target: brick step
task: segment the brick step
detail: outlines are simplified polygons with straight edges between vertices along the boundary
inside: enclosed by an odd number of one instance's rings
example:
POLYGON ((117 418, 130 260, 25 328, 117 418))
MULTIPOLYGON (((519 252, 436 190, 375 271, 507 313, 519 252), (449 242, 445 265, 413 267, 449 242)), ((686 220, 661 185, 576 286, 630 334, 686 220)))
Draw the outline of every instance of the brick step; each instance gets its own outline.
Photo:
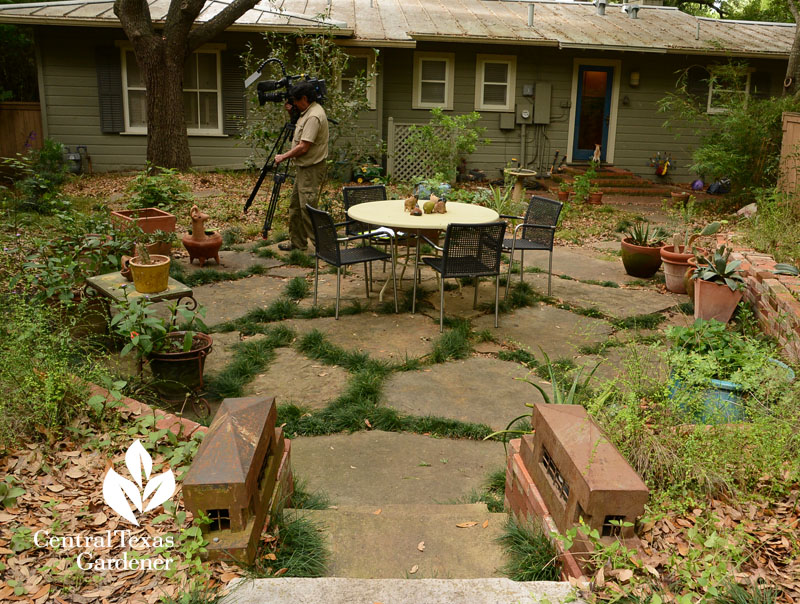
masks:
POLYGON ((414 578, 448 577, 453 578, 480 578, 499 577, 504 560, 502 549, 496 542, 507 519, 505 513, 489 513, 485 504, 389 504, 385 505, 341 505, 333 509, 296 511, 319 525, 326 537, 331 554, 327 575, 337 577, 362 578, 407 578, 415 565, 414 578), (476 523, 466 527, 456 526, 465 523, 476 523), (424 541, 424 552, 417 548, 424 541))
POLYGON ((590 180, 592 183, 607 188, 616 187, 629 188, 631 187, 644 188, 663 187, 663 185, 650 181, 642 179, 606 179, 599 178, 590 180))
POLYGON ((425 578, 420 579, 412 577, 401 579, 296 578, 260 579, 241 579, 230 585, 235 586, 228 595, 220 600, 220 604, 336 604, 371 603, 376 602, 414 604, 463 603, 478 604, 495 604, 499 603, 536 604, 543 602, 558 604, 569 602, 584 604, 583 600, 575 597, 573 588, 567 582, 516 582, 503 578, 461 579, 425 578))
POLYGON ((655 187, 651 188, 641 187, 631 187, 607 188, 600 186, 601 190, 607 195, 649 196, 659 196, 670 197, 670 192, 674 190, 674 189, 663 187, 655 187))

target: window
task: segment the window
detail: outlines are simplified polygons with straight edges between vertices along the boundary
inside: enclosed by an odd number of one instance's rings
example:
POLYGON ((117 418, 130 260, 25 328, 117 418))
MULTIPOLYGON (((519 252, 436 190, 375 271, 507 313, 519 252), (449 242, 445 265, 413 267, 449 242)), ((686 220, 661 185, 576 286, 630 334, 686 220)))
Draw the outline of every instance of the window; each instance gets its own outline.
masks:
POLYGON ((619 537, 621 534, 622 524, 625 520, 625 516, 617 515, 607 515, 604 519, 601 529, 601 537, 619 537))
MULTIPOLYGON (((183 79, 183 94, 185 118, 188 133, 198 135, 222 135, 222 112, 220 54, 219 50, 201 50, 192 54, 185 65, 183 79)), ((146 134, 146 102, 144 82, 132 49, 122 49, 122 75, 125 133, 146 134)))
POLYGON ((228 509, 209 509, 207 515, 211 521, 208 527, 210 531, 225 530, 230 529, 230 513, 228 509))
POLYGON ((570 490, 569 486, 566 482, 546 448, 542 447, 542 457, 541 462, 546 474, 549 478, 558 494, 564 502, 568 501, 570 490))
POLYGON ((367 83, 367 98, 370 109, 376 109, 376 84, 375 61, 375 53, 372 51, 355 51, 349 51, 349 57, 348 64, 341 77, 339 84, 339 88, 342 93, 346 94, 352 90, 356 77, 366 74, 372 74, 367 83))
POLYGON ((425 53, 419 52, 414 54, 413 83, 413 92, 412 107, 418 109, 427 109, 438 107, 449 110, 453 109, 454 53, 425 53))
POLYGON ((713 114, 724 113, 728 111, 727 105, 731 100, 734 95, 740 95, 749 96, 750 92, 751 77, 752 73, 750 71, 739 77, 722 77, 712 73, 708 80, 708 94, 707 113, 713 114))
POLYGON ((475 109, 483 111, 513 111, 515 103, 516 57, 512 56, 490 55, 477 55, 476 78, 475 109))

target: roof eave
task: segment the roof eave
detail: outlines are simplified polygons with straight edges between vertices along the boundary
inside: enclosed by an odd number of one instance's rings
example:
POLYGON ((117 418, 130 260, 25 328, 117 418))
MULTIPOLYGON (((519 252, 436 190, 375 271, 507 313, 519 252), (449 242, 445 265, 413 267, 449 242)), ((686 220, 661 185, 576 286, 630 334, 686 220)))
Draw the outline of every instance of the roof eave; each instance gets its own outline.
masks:
POLYGON ((415 41, 436 42, 451 42, 492 44, 501 45, 513 44, 531 46, 538 46, 557 47, 560 43, 556 40, 541 38, 496 37, 491 38, 483 36, 422 34, 420 33, 408 33, 415 41))

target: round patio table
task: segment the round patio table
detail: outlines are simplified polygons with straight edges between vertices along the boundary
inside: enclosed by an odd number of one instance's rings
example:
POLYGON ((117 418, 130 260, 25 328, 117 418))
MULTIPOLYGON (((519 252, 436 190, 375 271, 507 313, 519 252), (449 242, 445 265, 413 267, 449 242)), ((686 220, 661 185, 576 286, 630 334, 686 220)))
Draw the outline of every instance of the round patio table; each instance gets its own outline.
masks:
MULTIPOLYGON (((420 232, 427 230, 445 230, 450 223, 466 223, 475 224, 499 221, 499 214, 492 209, 477 205, 455 202, 446 202, 447 213, 443 214, 432 213, 419 216, 414 216, 404 210, 404 200, 386 200, 384 201, 366 202, 352 206, 348 211, 348 217, 354 220, 378 226, 384 226, 416 234, 415 268, 413 281, 412 314, 416 313, 415 309, 417 282, 416 273, 420 255, 420 232)), ((419 200, 421 208, 426 200, 419 200)))

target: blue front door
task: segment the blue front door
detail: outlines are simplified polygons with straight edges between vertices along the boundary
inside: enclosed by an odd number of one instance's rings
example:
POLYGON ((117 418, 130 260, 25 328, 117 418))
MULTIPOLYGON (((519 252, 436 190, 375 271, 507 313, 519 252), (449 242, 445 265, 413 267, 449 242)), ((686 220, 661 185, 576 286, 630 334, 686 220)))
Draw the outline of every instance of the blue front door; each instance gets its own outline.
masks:
POLYGON ((587 160, 591 158, 595 150, 595 144, 601 144, 601 159, 605 162, 609 127, 614 68, 606 66, 579 65, 577 96, 573 143, 573 160, 587 160))

